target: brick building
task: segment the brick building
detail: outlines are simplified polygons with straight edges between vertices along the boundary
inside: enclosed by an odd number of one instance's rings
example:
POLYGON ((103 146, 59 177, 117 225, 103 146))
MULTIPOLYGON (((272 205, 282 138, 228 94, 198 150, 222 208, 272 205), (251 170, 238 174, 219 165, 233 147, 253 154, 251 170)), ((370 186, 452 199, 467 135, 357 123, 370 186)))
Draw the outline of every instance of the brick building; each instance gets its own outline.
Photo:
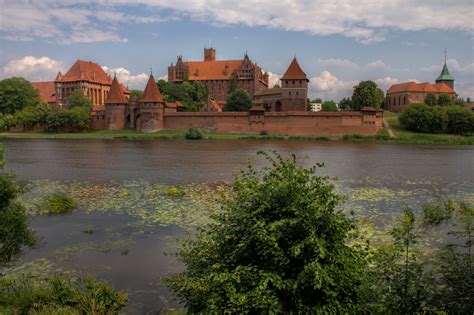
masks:
POLYGON ((396 113, 402 111, 405 106, 411 103, 423 103, 426 97, 430 92, 438 96, 445 93, 451 96, 454 101, 457 96, 454 90, 454 83, 455 79, 450 74, 445 60, 445 62, 441 73, 435 81, 437 83, 433 84, 426 82, 422 83, 408 82, 392 85, 387 91, 385 101, 385 108, 396 113))
POLYGON ((293 111, 307 111, 308 84, 309 80, 296 59, 294 58, 287 69, 285 73, 281 78, 281 86, 276 86, 272 88, 262 90, 253 96, 254 101, 263 104, 266 111, 280 112, 293 111))
MULTIPOLYGON (((237 76, 239 87, 247 91, 251 97, 257 93, 268 88, 268 74, 261 69, 257 64, 251 61, 246 53, 242 60, 216 60, 216 51, 213 47, 204 49, 204 61, 183 61, 183 57, 178 55, 176 65, 171 64, 168 68, 168 81, 174 83, 180 83, 185 80, 202 82, 207 86, 210 99, 214 101, 222 108, 225 103, 229 87, 230 80, 233 75, 237 76)), ((205 108, 211 110, 217 110, 213 104, 206 104, 205 108)))

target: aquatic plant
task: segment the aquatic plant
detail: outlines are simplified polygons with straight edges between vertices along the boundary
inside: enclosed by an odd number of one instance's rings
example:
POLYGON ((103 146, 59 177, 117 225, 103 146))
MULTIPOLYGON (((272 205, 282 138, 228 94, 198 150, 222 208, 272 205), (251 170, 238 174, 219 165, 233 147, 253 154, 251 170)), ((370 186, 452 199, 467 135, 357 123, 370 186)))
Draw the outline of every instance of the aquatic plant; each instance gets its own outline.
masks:
POLYGON ((426 203, 421 205, 424 217, 423 218, 424 222, 428 224, 432 224, 436 225, 441 223, 451 218, 453 212, 455 207, 455 203, 450 200, 449 201, 434 203, 426 203))
POLYGON ((128 300, 127 296, 124 292, 115 290, 110 284, 104 281, 98 281, 91 277, 81 278, 74 278, 64 275, 57 275, 36 277, 26 274, 22 274, 15 277, 0 277, 0 310, 8 314, 96 314, 118 314, 121 309, 126 305, 128 300))
POLYGON ((46 197, 46 200, 41 204, 40 213, 57 214, 64 213, 76 208, 76 203, 70 196, 63 192, 56 192, 46 197))
POLYGON ((94 227, 90 226, 88 227, 86 227, 81 230, 83 233, 91 235, 92 234, 97 230, 94 227))
POLYGON ((180 197, 185 195, 185 193, 183 189, 179 187, 173 186, 171 186, 167 188, 165 194, 168 196, 180 197))

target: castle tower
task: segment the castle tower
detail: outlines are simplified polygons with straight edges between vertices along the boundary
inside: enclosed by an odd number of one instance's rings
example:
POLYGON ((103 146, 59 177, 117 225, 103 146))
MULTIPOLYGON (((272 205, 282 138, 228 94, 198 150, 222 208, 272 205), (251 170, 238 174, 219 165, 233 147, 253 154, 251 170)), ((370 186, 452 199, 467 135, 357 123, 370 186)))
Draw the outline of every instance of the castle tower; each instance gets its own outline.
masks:
POLYGON ((120 87, 120 84, 117 79, 115 75, 114 76, 111 87, 106 99, 105 103, 106 111, 106 128, 112 130, 120 129, 124 129, 126 125, 126 107, 128 102, 120 87))
POLYGON ((455 81, 454 77, 450 75, 447 65, 447 61, 446 50, 445 53, 445 62, 442 70, 435 82, 438 84, 442 84, 443 83, 447 85, 453 89, 454 91, 454 81, 455 81))
POLYGON ((137 116, 137 123, 136 127, 138 131, 147 132, 153 132, 162 129, 164 126, 164 121, 163 119, 165 103, 161 95, 155 80, 151 73, 150 76, 142 96, 139 101, 139 113, 137 116))
POLYGON ((212 47, 208 48, 204 48, 204 61, 215 61, 216 59, 216 50, 212 47))
POLYGON ((295 57, 290 64, 285 73, 281 78, 282 90, 282 98, 281 111, 306 111, 306 107, 308 91, 308 84, 309 80, 307 79, 306 75, 298 63, 295 57))

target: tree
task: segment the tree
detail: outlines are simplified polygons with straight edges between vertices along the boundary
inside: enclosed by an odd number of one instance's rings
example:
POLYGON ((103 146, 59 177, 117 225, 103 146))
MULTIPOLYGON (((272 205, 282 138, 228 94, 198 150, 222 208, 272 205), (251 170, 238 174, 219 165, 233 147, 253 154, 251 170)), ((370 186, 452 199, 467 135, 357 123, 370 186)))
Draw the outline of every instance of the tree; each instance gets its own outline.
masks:
POLYGON ((76 107, 88 107, 86 108, 92 109, 92 103, 91 99, 87 96, 80 90, 75 90, 69 95, 68 100, 69 105, 71 108, 76 107))
POLYGON ((339 103, 339 109, 342 110, 350 110, 352 107, 352 101, 350 97, 346 98, 345 96, 339 103))
MULTIPOLYGON (((0 176, 0 262, 8 262, 12 257, 20 252, 23 246, 32 246, 36 243, 32 229, 29 226, 25 208, 15 199, 21 191, 20 187, 16 184, 14 175, 6 173, 1 173, 0 176)), ((3 147, 0 147, 0 168, 3 168, 4 164, 4 151, 3 147)))
POLYGON ((463 98, 458 98, 454 101, 454 105, 460 106, 464 107, 465 106, 465 102, 463 98))
POLYGON ((13 114, 17 111, 29 106, 32 106, 40 102, 40 98, 38 92, 38 90, 33 87, 30 82, 23 78, 17 77, 14 77, 6 79, 0 81, 0 113, 5 114, 13 114))
POLYGON ((433 93, 428 93, 426 97, 425 98, 424 103, 430 106, 434 106, 437 105, 437 98, 435 94, 433 93))
POLYGON ((13 121, 12 119, 13 124, 24 125, 28 127, 33 127, 37 125, 45 126, 46 121, 47 117, 51 111, 51 109, 47 103, 42 102, 32 106, 26 107, 20 111, 17 111, 13 116, 13 121))
POLYGON ((358 85, 354 87, 352 98, 352 110, 361 110, 365 106, 370 106, 375 108, 379 110, 384 100, 384 94, 382 90, 378 88, 376 84, 373 81, 369 80, 367 81, 361 81, 358 85))
POLYGON ((428 105, 416 103, 410 104, 404 108, 402 112, 399 115, 398 119, 403 128, 413 131, 422 132, 428 132, 432 131, 431 124, 433 117, 433 113, 428 105))
POLYGON ((335 102, 333 101, 327 101, 322 104, 321 109, 322 112, 337 112, 338 110, 338 108, 335 102))
POLYGON ((438 105, 443 106, 445 106, 453 104, 453 101, 450 95, 446 93, 443 93, 439 95, 438 100, 438 105))
POLYGON ((278 155, 274 157, 264 153, 271 166, 258 171, 250 165, 235 178, 230 195, 222 201, 222 210, 213 214, 213 221, 193 239, 186 242, 179 252, 180 259, 186 267, 184 271, 168 278, 167 282, 186 305, 190 313, 246 313, 257 314, 290 313, 295 314, 354 313, 357 303, 357 288, 364 278, 365 261, 360 251, 347 243, 354 224, 337 208, 342 198, 334 192, 334 187, 326 176, 314 176, 321 163, 306 170, 297 163, 295 156, 285 159, 278 155))
POLYGON ((130 91, 130 99, 134 101, 138 101, 141 97, 143 93, 143 91, 134 89, 130 91))
POLYGON ((249 95, 245 90, 239 88, 227 95, 226 103, 224 107, 224 111, 246 111, 250 110, 252 103, 251 97, 249 95))
POLYGON ((466 99, 466 102, 470 103, 471 101, 469 97, 466 99))
POLYGON ((452 134, 468 134, 474 132, 474 114, 470 109, 463 107, 452 106, 446 107, 447 121, 446 132, 452 134))
POLYGON ((321 103, 322 105, 323 102, 321 98, 316 98, 311 102, 314 103, 321 103))
POLYGON ((234 72, 231 77, 229 83, 229 87, 228 94, 232 93, 234 91, 239 88, 238 78, 236 74, 234 72))

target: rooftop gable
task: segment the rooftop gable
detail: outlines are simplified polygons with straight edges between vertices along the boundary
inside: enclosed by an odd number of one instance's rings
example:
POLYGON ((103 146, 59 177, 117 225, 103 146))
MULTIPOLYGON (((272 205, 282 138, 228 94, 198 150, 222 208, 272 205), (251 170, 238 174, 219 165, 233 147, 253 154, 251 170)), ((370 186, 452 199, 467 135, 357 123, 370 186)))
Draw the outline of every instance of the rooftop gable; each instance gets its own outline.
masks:
POLYGON ((119 83, 116 77, 113 78, 112 84, 105 103, 108 104, 126 104, 128 103, 126 98, 123 93, 119 83))
POLYGON ((152 74, 151 74, 148 81, 144 91, 139 101, 139 102, 144 103, 164 103, 163 99, 161 95, 155 80, 152 74))
POLYGON ((99 64, 89 61, 77 60, 69 70, 62 77, 58 76, 57 78, 59 82, 63 82, 86 81, 95 83, 106 84, 111 84, 110 76, 105 72, 99 64))
POLYGON ((294 57, 292 61, 286 71, 281 80, 289 80, 293 79, 300 80, 308 80, 305 73, 304 72, 301 68, 295 57, 294 57))

